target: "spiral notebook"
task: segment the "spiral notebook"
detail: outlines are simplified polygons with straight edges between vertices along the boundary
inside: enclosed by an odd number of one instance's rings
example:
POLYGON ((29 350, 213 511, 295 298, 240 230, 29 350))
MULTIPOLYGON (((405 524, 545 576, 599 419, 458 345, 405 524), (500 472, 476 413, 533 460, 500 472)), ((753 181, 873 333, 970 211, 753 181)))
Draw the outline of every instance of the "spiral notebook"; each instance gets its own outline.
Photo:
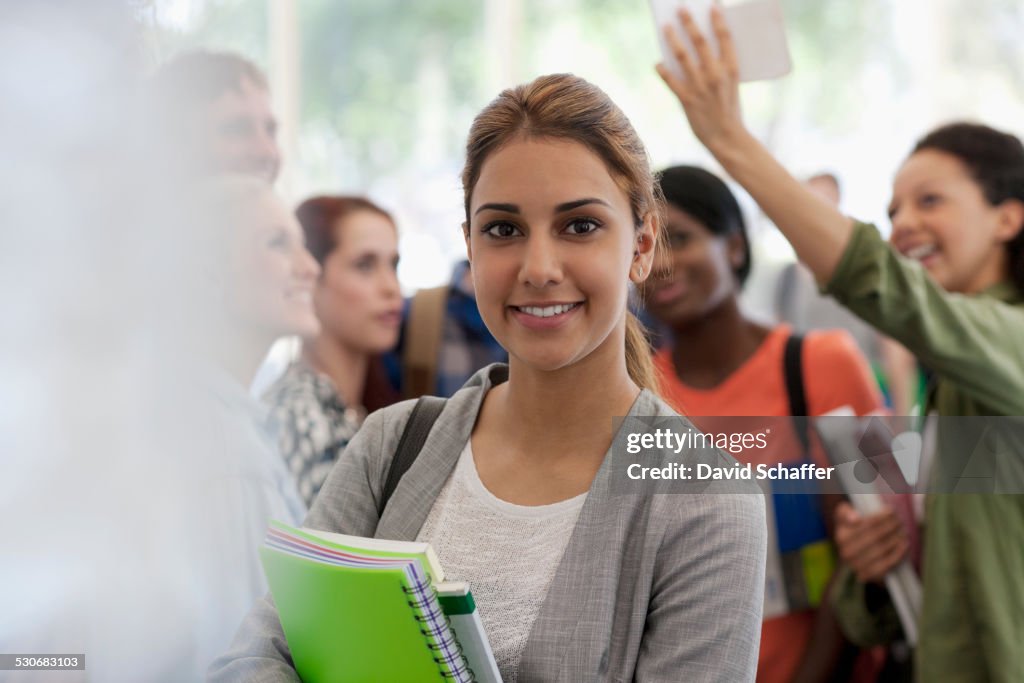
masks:
POLYGON ((272 520, 260 555, 296 670, 304 682, 387 681, 396 683, 438 681, 501 683, 501 678, 468 585, 464 582, 444 582, 443 568, 428 544, 364 538, 291 527, 272 520))

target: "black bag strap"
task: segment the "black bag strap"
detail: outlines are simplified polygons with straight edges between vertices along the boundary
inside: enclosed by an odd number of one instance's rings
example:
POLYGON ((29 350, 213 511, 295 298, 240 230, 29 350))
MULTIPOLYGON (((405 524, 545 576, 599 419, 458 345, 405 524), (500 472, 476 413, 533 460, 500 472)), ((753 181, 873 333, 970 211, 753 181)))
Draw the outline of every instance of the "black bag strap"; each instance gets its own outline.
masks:
POLYGON ((378 518, 382 515, 390 498, 394 492, 403 476, 417 458, 437 418, 446 404, 446 399, 432 396, 423 396, 418 399, 410 415, 400 439, 389 469, 378 508, 378 518))
POLYGON ((809 438, 808 409, 806 399, 802 365, 803 335, 792 334, 787 340, 784 353, 784 367, 786 388, 788 396, 791 416, 792 416, 795 430, 804 450, 805 455, 809 455, 810 436, 809 438))

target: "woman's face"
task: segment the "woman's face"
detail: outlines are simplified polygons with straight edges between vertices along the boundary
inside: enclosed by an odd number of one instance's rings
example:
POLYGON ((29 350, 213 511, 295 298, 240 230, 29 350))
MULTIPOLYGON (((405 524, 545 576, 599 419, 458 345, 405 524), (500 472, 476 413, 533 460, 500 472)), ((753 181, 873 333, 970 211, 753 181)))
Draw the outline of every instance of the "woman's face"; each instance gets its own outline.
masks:
POLYGON ((736 237, 715 236, 704 224, 674 205, 668 203, 666 233, 669 248, 659 257, 655 267, 655 274, 642 291, 645 307, 661 323, 671 328, 679 329, 698 321, 737 293, 739 288, 733 271, 744 259, 742 238, 736 237))
POLYGON ((322 276, 317 283, 314 299, 316 312, 323 326, 323 332, 352 350, 373 354, 385 352, 396 345, 401 323, 402 299, 397 275, 398 253, 396 228, 388 218, 372 210, 359 210, 342 218, 334 228, 337 245, 325 259, 322 276))
POLYGON ((305 248, 303 234, 297 220, 281 201, 269 189, 256 196, 241 212, 246 218, 235 229, 228 254, 226 273, 227 305, 229 313, 258 333, 270 339, 290 335, 314 336, 319 330, 319 324, 313 310, 312 292, 320 267, 305 248))
POLYGON ((900 169, 895 179, 889 213, 892 223, 891 243, 902 255, 921 263, 939 285, 950 291, 968 293, 978 292, 1006 277, 1006 243, 1015 233, 1014 216, 1004 205, 994 206, 988 203, 982 189, 957 157, 937 150, 923 150, 912 155, 900 169))
POLYGON ((636 230, 628 197, 611 176, 602 159, 580 143, 563 140, 521 139, 510 143, 493 153, 484 163, 472 193, 466 239, 479 309, 488 328, 510 355, 513 363, 520 362, 547 372, 571 365, 599 351, 622 359, 628 280, 641 281, 639 266, 648 274, 654 241, 651 220, 645 220, 642 230, 636 230))

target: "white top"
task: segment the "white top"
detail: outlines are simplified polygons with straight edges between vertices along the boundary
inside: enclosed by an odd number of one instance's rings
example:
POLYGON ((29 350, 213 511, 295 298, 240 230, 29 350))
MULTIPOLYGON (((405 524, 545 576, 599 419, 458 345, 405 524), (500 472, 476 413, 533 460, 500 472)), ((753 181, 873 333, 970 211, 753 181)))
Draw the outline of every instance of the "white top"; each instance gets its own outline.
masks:
POLYGON ((436 550, 448 580, 461 580, 469 583, 503 680, 507 683, 516 683, 519 663, 533 625, 570 537, 587 494, 548 505, 524 506, 501 500, 486 489, 479 477, 468 441, 457 464, 431 509, 417 539, 431 544, 436 550))

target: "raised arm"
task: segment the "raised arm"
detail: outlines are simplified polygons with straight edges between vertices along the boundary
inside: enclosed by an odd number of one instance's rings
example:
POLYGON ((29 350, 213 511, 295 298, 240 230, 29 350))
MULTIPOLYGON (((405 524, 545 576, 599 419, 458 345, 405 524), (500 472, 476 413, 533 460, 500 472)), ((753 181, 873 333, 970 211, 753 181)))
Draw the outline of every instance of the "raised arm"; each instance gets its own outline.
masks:
POLYGON ((828 282, 853 231, 853 222, 793 177, 745 127, 740 110, 737 60, 732 41, 721 12, 716 6, 712 11, 712 25, 720 48, 717 56, 688 11, 680 10, 681 20, 698 55, 695 60, 674 30, 666 27, 666 35, 686 78, 681 81, 662 64, 657 65, 658 73, 682 104, 688 120, 696 136, 716 158, 729 175, 742 185, 791 243, 798 256, 810 269, 819 283, 828 282))
POLYGON ((712 25, 721 50, 718 57, 687 12, 679 13, 698 55, 694 59, 673 31, 665 31, 687 78, 681 81, 660 64, 657 71, 680 100, 694 133, 719 161, 725 170, 748 191, 831 295, 865 321, 902 344, 936 373, 952 381, 992 414, 1021 414, 1024 406, 1024 346, 1006 342, 1024 336, 1024 316, 1019 307, 1008 305, 997 298, 964 296, 944 291, 925 271, 901 260, 870 226, 855 223, 794 179, 746 129, 740 114, 736 55, 722 15, 713 9, 712 25))

